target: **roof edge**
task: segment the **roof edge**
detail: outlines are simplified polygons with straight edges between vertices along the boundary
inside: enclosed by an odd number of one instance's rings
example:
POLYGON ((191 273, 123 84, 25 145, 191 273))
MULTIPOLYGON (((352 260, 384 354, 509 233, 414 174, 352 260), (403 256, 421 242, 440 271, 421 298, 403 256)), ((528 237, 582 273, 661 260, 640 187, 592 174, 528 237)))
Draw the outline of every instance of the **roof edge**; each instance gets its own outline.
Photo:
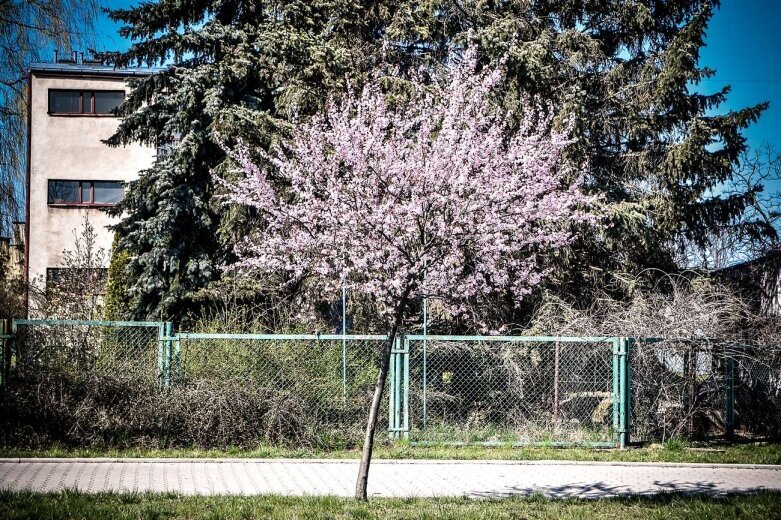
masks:
POLYGON ((131 77, 136 76, 149 76, 164 70, 166 68, 158 67, 152 67, 124 68, 120 69, 109 66, 97 65, 69 64, 59 63, 43 63, 37 62, 31 64, 29 68, 30 72, 35 73, 44 73, 74 75, 97 75, 131 77))

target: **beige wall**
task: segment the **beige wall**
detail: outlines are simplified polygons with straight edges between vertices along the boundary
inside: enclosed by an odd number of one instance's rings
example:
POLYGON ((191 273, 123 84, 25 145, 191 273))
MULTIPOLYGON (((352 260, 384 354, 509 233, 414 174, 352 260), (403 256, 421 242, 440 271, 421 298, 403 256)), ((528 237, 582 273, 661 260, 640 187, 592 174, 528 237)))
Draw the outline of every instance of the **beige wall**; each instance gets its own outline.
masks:
POLYGON ((108 259, 113 236, 106 226, 116 221, 97 208, 49 207, 47 203, 47 180, 52 179, 93 180, 112 180, 127 181, 136 178, 139 171, 151 165, 156 150, 135 144, 126 147, 110 148, 100 141, 114 134, 119 118, 108 116, 53 116, 48 114, 48 88, 110 90, 127 89, 123 78, 87 78, 75 76, 53 77, 32 73, 29 209, 29 281, 45 280, 47 267, 61 267, 62 250, 73 250, 74 231, 81 227, 86 214, 98 233, 98 246, 104 248, 108 259))

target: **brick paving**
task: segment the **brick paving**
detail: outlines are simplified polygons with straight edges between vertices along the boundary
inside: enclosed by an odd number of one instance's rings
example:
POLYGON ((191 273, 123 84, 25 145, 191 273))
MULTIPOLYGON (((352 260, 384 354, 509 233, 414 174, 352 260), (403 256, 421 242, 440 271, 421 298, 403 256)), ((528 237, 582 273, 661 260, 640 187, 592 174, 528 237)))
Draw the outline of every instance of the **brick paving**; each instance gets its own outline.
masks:
MULTIPOLYGON (((713 494, 754 492, 762 490, 781 490, 781 466, 638 463, 603 463, 548 461, 467 461, 375 460, 371 467, 369 489, 370 496, 404 497, 463 496, 475 498, 526 496, 537 493, 556 498, 570 497, 595 498, 670 491, 713 494)), ((256 494, 352 496, 358 467, 356 460, 244 459, 0 459, 0 489, 46 491, 73 489, 86 492, 167 492, 210 495, 221 494, 252 495, 256 494)))

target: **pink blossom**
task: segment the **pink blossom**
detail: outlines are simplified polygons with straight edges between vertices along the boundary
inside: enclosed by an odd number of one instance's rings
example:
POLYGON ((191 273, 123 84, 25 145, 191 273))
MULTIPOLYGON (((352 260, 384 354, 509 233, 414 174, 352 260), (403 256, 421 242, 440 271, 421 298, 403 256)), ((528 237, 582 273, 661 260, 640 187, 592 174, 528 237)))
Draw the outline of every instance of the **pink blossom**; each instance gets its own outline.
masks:
POLYGON ((441 298, 453 313, 465 310, 464 302, 499 294, 509 294, 518 302, 543 280, 547 272, 538 259, 572 242, 571 222, 589 220, 583 209, 591 200, 581 190, 580 173, 564 161, 563 152, 571 143, 566 131, 553 130, 552 109, 527 96, 520 124, 491 101, 504 78, 503 66, 477 71, 476 49, 470 48, 460 64, 451 68, 442 82, 430 87, 415 82, 411 100, 401 106, 392 105, 376 80, 370 80, 361 91, 330 100, 324 113, 297 123, 291 139, 266 153, 258 152, 271 167, 260 167, 251 162, 245 149, 230 152, 245 175, 243 180, 228 185, 228 202, 252 207, 263 213, 263 222, 235 247, 240 259, 237 267, 251 273, 285 272, 294 279, 306 278, 304 287, 319 294, 336 294, 344 284, 354 293, 371 298, 388 314, 397 309, 403 299, 426 297, 441 298), (283 183, 271 186, 270 172, 283 183))

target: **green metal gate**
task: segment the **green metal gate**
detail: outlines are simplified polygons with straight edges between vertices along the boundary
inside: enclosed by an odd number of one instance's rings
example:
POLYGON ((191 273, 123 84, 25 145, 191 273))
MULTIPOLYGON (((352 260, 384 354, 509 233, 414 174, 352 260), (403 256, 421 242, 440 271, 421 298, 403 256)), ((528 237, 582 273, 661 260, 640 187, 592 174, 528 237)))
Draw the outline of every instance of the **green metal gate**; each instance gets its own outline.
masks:
POLYGON ((617 337, 505 336, 443 336, 407 335, 399 338, 392 351, 389 377, 391 388, 388 399, 391 437, 407 439, 413 444, 434 445, 531 445, 625 447, 629 442, 631 419, 630 363, 632 339, 617 337))

